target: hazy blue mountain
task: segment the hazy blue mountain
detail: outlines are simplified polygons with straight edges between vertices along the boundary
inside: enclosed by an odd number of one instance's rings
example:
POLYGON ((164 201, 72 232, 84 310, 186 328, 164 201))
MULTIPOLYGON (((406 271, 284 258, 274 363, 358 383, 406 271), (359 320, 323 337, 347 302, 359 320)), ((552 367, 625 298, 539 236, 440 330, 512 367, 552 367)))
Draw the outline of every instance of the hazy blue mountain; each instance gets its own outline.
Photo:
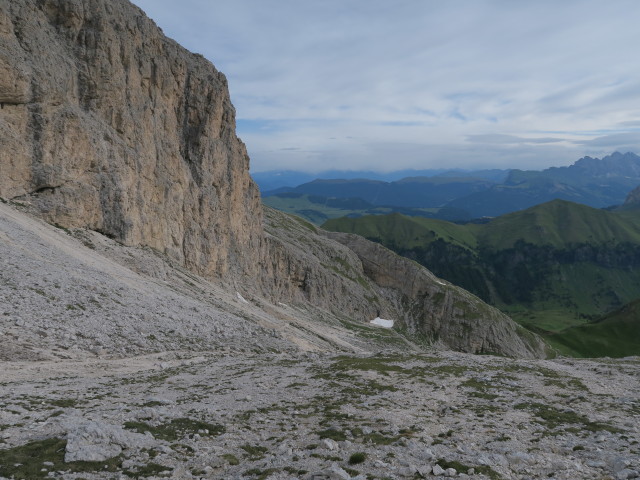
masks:
POLYGON ((261 192, 267 192, 285 187, 291 188, 320 179, 365 179, 378 180, 387 182, 397 180, 409 176, 434 176, 439 174, 446 173, 446 169, 430 169, 428 170, 402 170, 390 172, 381 172, 354 170, 353 171, 339 170, 328 170, 315 173, 311 173, 288 170, 280 171, 275 170, 271 171, 251 173, 253 178, 260 188, 261 192))
POLYGON ((329 219, 344 217, 356 218, 367 215, 385 215, 393 213, 399 213, 409 216, 418 216, 428 218, 434 218, 452 221, 468 221, 472 219, 467 212, 446 207, 440 208, 415 208, 396 206, 376 206, 359 198, 342 198, 313 195, 289 191, 263 197, 264 204, 285 212, 294 214, 316 224, 320 225, 329 219))
POLYGON ((492 169, 480 170, 465 170, 429 169, 419 170, 406 169, 384 173, 369 171, 349 171, 331 170, 314 173, 309 173, 289 170, 260 172, 252 173, 253 178, 259 186, 262 192, 270 192, 276 190, 280 192, 287 191, 292 188, 318 179, 367 179, 391 182, 410 177, 472 177, 500 183, 508 177, 509 170, 492 169))
POLYGON ((472 193, 454 200, 447 206, 468 211, 473 217, 496 216, 530 207, 556 199, 561 199, 584 204, 597 208, 602 208, 623 203, 628 193, 640 183, 640 157, 631 152, 623 154, 616 152, 601 159, 585 157, 566 167, 553 167, 540 171, 532 171, 514 170, 510 171, 504 183, 495 185, 485 191, 472 193))
POLYGON ((549 168, 540 171, 528 170, 426 170, 420 171, 404 170, 384 174, 364 171, 329 171, 314 175, 291 171, 258 173, 253 175, 261 187, 263 198, 284 193, 293 193, 331 198, 359 198, 377 207, 381 206, 409 208, 447 209, 452 212, 464 212, 460 219, 469 218, 495 217, 557 199, 579 203, 596 208, 602 208, 623 204, 628 193, 640 183, 640 155, 615 152, 602 158, 583 157, 570 166, 549 168))
MULTIPOLYGON (((392 182, 368 179, 325 179, 312 181, 287 190, 288 193, 298 193, 333 198, 360 198, 375 206, 392 206, 414 208, 439 208, 457 198, 487 189, 496 184, 492 181, 476 178, 448 177, 422 177, 405 178, 392 182)), ((283 193, 282 189, 270 192, 264 192, 263 197, 283 193)))

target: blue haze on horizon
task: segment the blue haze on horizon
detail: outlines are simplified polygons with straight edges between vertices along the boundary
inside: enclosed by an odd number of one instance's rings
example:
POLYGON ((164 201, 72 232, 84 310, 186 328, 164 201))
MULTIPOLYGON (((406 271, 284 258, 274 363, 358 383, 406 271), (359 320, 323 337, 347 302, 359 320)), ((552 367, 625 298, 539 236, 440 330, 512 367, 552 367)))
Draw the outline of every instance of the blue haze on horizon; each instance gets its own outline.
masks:
POLYGON ((457 168, 539 168, 569 164, 585 155, 601 157, 616 150, 640 152, 640 62, 636 61, 640 41, 640 2, 633 0, 540 0, 536 1, 488 0, 348 0, 235 0, 231 2, 197 0, 134 0, 168 35, 192 51, 202 54, 228 77, 232 101, 236 107, 238 136, 247 144, 253 172, 283 169, 313 172, 332 169, 389 171, 402 169, 457 168))

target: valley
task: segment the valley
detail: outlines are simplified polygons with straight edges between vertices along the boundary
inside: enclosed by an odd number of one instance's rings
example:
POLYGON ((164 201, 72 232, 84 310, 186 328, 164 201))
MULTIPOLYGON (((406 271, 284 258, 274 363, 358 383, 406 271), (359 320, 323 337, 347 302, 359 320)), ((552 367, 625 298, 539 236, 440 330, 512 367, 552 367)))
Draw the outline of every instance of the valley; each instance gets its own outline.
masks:
MULTIPOLYGON (((593 321, 637 299, 640 288, 640 216, 630 203, 623 209, 608 211, 560 200, 551 202, 496 218, 486 223, 455 224, 442 221, 398 215, 371 216, 330 220, 322 226, 328 229, 362 235, 426 266, 439 276, 462 286, 503 311, 531 330, 548 335, 547 339, 563 351, 565 343, 555 344, 556 333, 562 331, 563 338, 570 337, 573 327, 593 321)), ((639 353, 637 349, 620 348, 612 341, 608 348, 598 350, 598 355, 621 356, 639 353)), ((564 351, 573 355, 592 356, 596 353, 585 346, 564 351)), ((638 339, 637 321, 630 331, 632 342, 638 339)), ((582 331, 598 336, 595 329, 585 327, 582 331)), ((629 336, 620 336, 621 343, 627 341, 629 336)))

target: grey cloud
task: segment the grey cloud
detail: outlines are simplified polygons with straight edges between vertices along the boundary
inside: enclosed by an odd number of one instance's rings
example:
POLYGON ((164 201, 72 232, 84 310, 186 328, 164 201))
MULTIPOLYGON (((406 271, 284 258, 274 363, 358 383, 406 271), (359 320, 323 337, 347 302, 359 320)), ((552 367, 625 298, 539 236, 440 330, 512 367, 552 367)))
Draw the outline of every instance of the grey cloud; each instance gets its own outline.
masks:
POLYGON ((405 168, 411 162, 451 161, 453 151, 460 166, 500 163, 506 150, 513 162, 530 162, 525 167, 551 160, 549 147, 568 162, 617 144, 607 136, 561 145, 562 140, 550 137, 525 138, 535 131, 580 132, 640 127, 637 113, 640 109, 640 63, 629 60, 635 58, 640 35, 635 22, 640 16, 640 3, 635 0, 581 0, 521 2, 461 0, 452 3, 435 0, 366 0, 307 2, 296 0, 235 0, 229 3, 206 0, 165 0, 134 0, 172 37, 190 49, 202 53, 226 74, 238 119, 260 119, 280 126, 267 132, 268 139, 253 131, 240 132, 256 166, 285 160, 304 170, 305 162, 334 161, 344 168, 350 161, 369 161, 369 168, 386 168, 391 155, 396 168, 405 168), (371 151, 371 138, 390 146, 417 144, 415 154, 394 154, 385 147, 385 158, 371 151), (354 132, 352 146, 325 139, 346 137, 346 132, 354 132), (283 150, 294 144, 301 150, 283 150), (501 133, 477 135, 490 130, 501 133), (419 156, 420 149, 432 154, 419 156), (300 123, 306 123, 301 136, 300 123))
POLYGON ((565 140, 551 137, 533 138, 529 138, 512 135, 502 134, 476 134, 466 136, 468 142, 477 143, 500 144, 520 144, 524 143, 537 144, 543 144, 563 142, 565 140))
POLYGON ((633 120, 631 121, 627 121, 619 122, 617 125, 621 127, 640 127, 640 120, 633 120))
POLYGON ((637 148, 640 144, 640 133, 636 132, 630 132, 626 133, 621 133, 601 136, 586 140, 578 140, 573 142, 579 145, 582 145, 600 147, 610 147, 615 150, 617 148, 625 146, 634 146, 637 148))

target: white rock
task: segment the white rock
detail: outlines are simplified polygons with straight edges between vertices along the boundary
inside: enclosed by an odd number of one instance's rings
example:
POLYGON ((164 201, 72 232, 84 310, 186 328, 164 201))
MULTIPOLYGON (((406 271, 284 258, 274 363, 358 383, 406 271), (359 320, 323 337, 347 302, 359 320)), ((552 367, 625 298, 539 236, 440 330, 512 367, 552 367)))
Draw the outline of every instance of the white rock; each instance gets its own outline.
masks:
POLYGON ((340 449, 339 448, 339 446, 337 442, 331 439, 325 438, 327 439, 323 439, 323 444, 327 449, 332 451, 340 449))
POLYGON ((453 468, 447 468, 445 472, 445 476, 449 477, 453 477, 457 475, 457 471, 453 468))
POLYGON ((524 452, 512 452, 505 455, 510 465, 514 466, 515 465, 522 465, 520 464, 532 465, 535 461, 531 455, 524 452))
POLYGON ((630 469, 625 469, 618 471, 616 474, 616 480, 623 480, 634 479, 638 477, 638 472, 635 471, 630 469))
POLYGON ((428 465, 427 466, 423 466, 417 467, 417 473, 423 477, 425 477, 431 473, 432 471, 432 467, 428 465))
POLYGON ((68 430, 65 462, 80 461, 102 461, 119 455, 124 448, 133 447, 139 448, 153 444, 153 437, 127 431, 117 426, 96 422, 89 422, 72 427, 68 430))
POLYGON ((445 474, 445 470, 437 464, 432 467, 432 474, 435 476, 441 476, 445 474))
POLYGON ((310 474, 307 478, 310 480, 351 480, 351 476, 343 469, 335 464, 330 467, 321 471, 310 474))

